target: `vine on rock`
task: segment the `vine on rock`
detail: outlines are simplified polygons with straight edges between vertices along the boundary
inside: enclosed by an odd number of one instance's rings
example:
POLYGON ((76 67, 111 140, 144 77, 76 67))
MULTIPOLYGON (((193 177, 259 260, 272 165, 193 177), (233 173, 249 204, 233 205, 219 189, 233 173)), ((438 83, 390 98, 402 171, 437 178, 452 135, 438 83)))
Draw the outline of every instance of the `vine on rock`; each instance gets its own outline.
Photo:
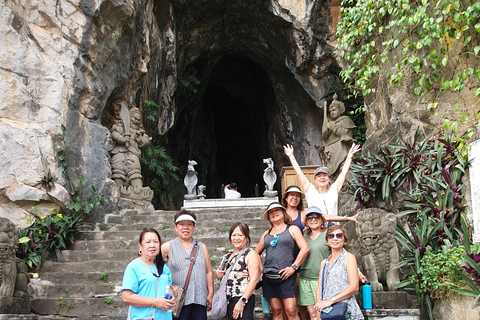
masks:
MULTIPOLYGON (((336 48, 342 50, 342 56, 351 64, 340 75, 349 88, 353 89, 354 96, 360 93, 364 95, 375 92, 374 83, 384 69, 390 83, 401 86, 407 73, 412 74, 413 81, 409 88, 418 96, 422 96, 431 91, 442 93, 448 91, 462 92, 469 79, 480 79, 480 2, 476 1, 442 0, 438 1, 426 0, 342 0, 343 13, 337 27, 338 44, 336 48)), ((429 104, 428 109, 437 108, 436 96, 429 104)), ((480 87, 474 91, 474 97, 480 100, 480 87)), ((466 121, 466 115, 462 115, 461 120, 466 121)), ((458 102, 454 109, 460 108, 458 102)))

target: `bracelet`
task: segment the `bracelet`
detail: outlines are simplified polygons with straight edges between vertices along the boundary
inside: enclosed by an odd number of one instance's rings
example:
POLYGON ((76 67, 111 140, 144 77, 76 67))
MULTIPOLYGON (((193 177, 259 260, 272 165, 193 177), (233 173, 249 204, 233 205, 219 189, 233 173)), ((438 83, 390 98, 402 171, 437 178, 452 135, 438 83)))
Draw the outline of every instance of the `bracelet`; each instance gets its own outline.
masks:
POLYGON ((347 215, 344 216, 344 221, 347 221, 347 215))
POLYGON ((155 299, 152 299, 152 302, 151 307, 153 308, 154 307, 154 303, 155 299))
POLYGON ((336 298, 334 295, 331 300, 333 301, 334 304, 336 302, 336 298))

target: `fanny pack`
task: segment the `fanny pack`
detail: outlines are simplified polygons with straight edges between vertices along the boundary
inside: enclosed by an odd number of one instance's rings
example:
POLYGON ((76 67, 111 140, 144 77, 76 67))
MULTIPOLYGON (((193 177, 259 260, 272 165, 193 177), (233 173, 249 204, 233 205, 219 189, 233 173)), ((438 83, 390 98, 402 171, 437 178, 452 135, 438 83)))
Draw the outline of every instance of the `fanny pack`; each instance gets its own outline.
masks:
POLYGON ((270 273, 264 273, 263 276, 263 280, 271 284, 280 284, 283 280, 278 272, 272 271, 268 272, 270 273))

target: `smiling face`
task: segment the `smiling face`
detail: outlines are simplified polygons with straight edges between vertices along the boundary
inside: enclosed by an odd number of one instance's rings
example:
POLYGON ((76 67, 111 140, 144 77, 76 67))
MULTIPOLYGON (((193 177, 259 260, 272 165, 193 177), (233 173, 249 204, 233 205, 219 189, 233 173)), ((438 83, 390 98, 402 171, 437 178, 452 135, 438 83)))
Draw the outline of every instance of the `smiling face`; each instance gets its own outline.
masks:
POLYGON ((340 111, 338 107, 334 104, 333 104, 332 105, 331 104, 329 109, 330 113, 330 117, 334 120, 337 119, 340 115, 340 111))
POLYGON ((230 240, 233 246, 236 250, 240 250, 244 249, 247 245, 248 244, 248 240, 244 233, 242 231, 240 227, 236 227, 233 231, 230 236, 230 240))
POLYGON ((192 239, 195 228, 195 224, 191 221, 185 220, 187 221, 179 221, 175 226, 175 228, 177 235, 181 240, 188 241, 192 239))
POLYGON ((143 234, 143 237, 139 243, 139 248, 141 251, 141 256, 146 260, 150 260, 155 258, 160 252, 160 248, 161 244, 159 239, 156 233, 152 232, 147 232, 143 234))
POLYGON ((328 187, 330 180, 330 178, 328 174, 324 173, 320 172, 322 173, 319 173, 314 177, 316 185, 319 187, 323 186, 328 187))
POLYGON ((268 212, 268 216, 269 220, 271 223, 283 221, 284 219, 284 213, 282 209, 280 208, 274 208, 268 212))
POLYGON ((313 230, 317 230, 323 228, 325 222, 323 217, 319 214, 314 213, 312 214, 307 215, 305 223, 306 226, 313 230))
POLYGON ((300 193, 296 192, 289 192, 286 197, 286 200, 285 198, 288 207, 291 208, 297 208, 298 204, 300 203, 301 197, 300 193))

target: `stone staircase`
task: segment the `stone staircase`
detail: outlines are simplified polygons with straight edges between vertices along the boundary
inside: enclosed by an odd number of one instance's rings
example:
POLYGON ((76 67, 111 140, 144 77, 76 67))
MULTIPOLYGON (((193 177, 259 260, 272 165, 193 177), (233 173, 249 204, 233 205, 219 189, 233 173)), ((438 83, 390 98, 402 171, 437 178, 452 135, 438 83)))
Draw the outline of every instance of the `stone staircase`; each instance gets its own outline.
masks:
MULTIPOLYGON (((124 268, 132 260, 137 257, 138 237, 144 227, 156 228, 160 233, 163 242, 176 237, 173 220, 174 211, 158 211, 140 206, 130 205, 130 208, 121 210, 118 215, 106 214, 105 223, 96 225, 96 231, 84 231, 80 233, 79 238, 71 248, 62 252, 61 262, 45 261, 38 271, 40 280, 32 281, 32 312, 38 314, 38 319, 127 319, 127 306, 121 301, 120 292, 124 268)), ((228 240, 228 230, 233 222, 242 221, 249 224, 253 247, 257 243, 260 236, 268 227, 268 222, 261 218, 265 207, 249 207, 247 208, 210 209, 193 209, 198 219, 194 237, 207 245, 212 262, 212 267, 215 268, 221 257, 231 246, 228 240)), ((259 311, 255 318, 262 319, 266 318, 261 312, 260 303, 258 306, 259 311)), ((256 292, 258 302, 260 300, 260 292, 256 292)), ((217 288, 219 280, 214 280, 217 288)))

